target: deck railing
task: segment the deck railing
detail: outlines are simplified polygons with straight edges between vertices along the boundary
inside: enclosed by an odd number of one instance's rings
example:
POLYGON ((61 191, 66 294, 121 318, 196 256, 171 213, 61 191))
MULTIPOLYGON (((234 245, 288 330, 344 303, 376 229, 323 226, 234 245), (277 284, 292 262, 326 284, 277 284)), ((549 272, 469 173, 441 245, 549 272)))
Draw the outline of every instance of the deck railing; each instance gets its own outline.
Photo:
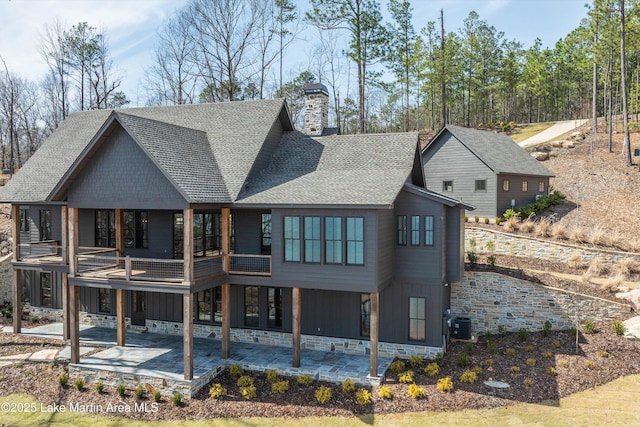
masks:
POLYGON ((19 259, 22 260, 39 258, 50 257, 60 257, 60 261, 62 261, 62 249, 58 241, 52 240, 47 240, 43 241, 39 241, 20 243, 19 246, 19 259))
POLYGON ((232 274, 256 275, 271 276, 271 255, 258 255, 236 254, 230 254, 230 268, 229 273, 232 274))

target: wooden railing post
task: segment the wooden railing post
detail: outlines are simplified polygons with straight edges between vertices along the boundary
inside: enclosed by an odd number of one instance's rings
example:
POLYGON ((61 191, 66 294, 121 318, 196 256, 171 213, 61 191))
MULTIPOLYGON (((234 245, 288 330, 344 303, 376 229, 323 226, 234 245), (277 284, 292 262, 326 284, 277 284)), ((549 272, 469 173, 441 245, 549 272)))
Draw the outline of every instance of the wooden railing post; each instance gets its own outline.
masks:
POLYGON ((131 279, 131 271, 132 267, 131 258, 128 256, 126 256, 125 259, 125 273, 126 281, 130 281, 131 279))

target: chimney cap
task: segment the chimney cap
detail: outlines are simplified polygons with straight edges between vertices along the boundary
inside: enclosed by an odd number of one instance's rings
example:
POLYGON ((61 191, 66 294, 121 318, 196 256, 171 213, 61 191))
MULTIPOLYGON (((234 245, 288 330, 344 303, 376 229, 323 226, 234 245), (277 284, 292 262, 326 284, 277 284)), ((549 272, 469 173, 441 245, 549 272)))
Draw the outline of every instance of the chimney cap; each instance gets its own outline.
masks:
POLYGON ((327 87, 324 84, 320 83, 307 83, 309 84, 305 85, 304 90, 305 95, 322 93, 326 95, 327 96, 329 95, 327 87))

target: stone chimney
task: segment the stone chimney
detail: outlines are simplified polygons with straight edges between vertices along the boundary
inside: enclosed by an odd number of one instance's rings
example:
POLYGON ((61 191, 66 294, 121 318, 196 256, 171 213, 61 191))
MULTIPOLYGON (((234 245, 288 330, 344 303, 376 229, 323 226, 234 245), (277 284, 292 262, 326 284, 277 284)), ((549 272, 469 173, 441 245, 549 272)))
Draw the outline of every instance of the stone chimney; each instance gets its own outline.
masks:
POLYGON ((326 86, 321 83, 309 83, 304 87, 305 99, 304 126, 302 131, 311 136, 321 136, 324 129, 328 127, 328 105, 329 95, 326 86))

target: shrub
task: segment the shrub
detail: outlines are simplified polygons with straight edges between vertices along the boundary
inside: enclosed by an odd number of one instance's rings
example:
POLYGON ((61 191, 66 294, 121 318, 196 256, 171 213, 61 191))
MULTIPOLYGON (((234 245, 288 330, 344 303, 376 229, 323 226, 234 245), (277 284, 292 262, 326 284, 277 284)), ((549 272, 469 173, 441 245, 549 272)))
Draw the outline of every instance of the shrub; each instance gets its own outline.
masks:
POLYGON ((536 359, 532 358, 527 358, 525 362, 529 367, 535 367, 536 365, 536 359))
POLYGON ((278 371, 273 369, 268 369, 266 372, 267 376, 267 380, 269 383, 273 383, 277 381, 278 381, 279 377, 278 371))
POLYGON ((457 360, 458 366, 465 368, 468 364, 468 354, 465 352, 458 354, 457 360))
POLYGON ((519 226, 519 218, 517 217, 511 217, 507 219, 506 219, 505 223, 503 227, 506 232, 514 232, 518 230, 519 226))
MULTIPOLYGON (((352 379, 347 379, 342 383, 341 390, 345 393, 350 393, 354 392, 356 388, 354 383, 352 379)), ((403 374, 402 373, 401 378, 403 374)))
POLYGON ((596 353, 598 357, 604 358, 608 358, 609 357, 609 353, 606 351, 602 350, 598 350, 596 353))
POLYGON ((489 255, 487 258, 487 264, 491 267, 495 267, 496 259, 497 258, 493 255, 489 255))
POLYGON ((558 340, 552 342, 552 346, 555 348, 559 348, 561 345, 561 344, 558 340))
POLYGON ((273 383, 272 386, 272 392, 278 394, 283 394, 289 390, 289 381, 283 380, 282 381, 278 381, 273 383))
POLYGON ((467 370, 462 373, 460 377, 460 382, 471 384, 475 383, 477 379, 478 376, 476 372, 474 371, 467 370))
POLYGON ((569 240, 570 240, 577 243, 583 243, 586 239, 585 233, 584 230, 579 227, 574 227, 569 230, 569 240))
POLYGON ((254 381, 253 378, 247 375, 244 375, 237 379, 237 386, 240 387, 248 387, 254 385, 254 381))
POLYGON ((468 222, 469 222, 469 217, 465 215, 464 219, 465 223, 468 222))
POLYGON ((414 372, 410 370, 403 373, 399 376, 399 381, 404 384, 414 383, 414 372))
POLYGON ((543 357, 549 359, 547 358, 551 358, 553 357, 553 353, 550 351, 546 351, 542 353, 542 355, 543 357))
POLYGON ((504 219, 508 221, 509 220, 512 218, 519 218, 519 214, 513 209, 508 209, 504 212, 503 217, 504 219))
POLYGON ((474 217, 474 222, 478 223, 479 221, 479 217, 480 216, 476 215, 474 217))
POLYGON ((526 341, 528 333, 527 329, 523 328, 520 328, 518 332, 518 339, 521 341, 526 341))
POLYGON ((552 367, 547 367, 545 372, 549 375, 552 376, 557 376, 557 371, 552 367))
POLYGON ((370 390, 362 389, 356 392, 356 400, 359 405, 364 406, 368 405, 372 403, 372 394, 368 391, 370 390))
POLYGON ((255 386, 253 385, 249 385, 251 386, 242 387, 241 390, 241 394, 246 400, 250 400, 255 398, 257 395, 257 390, 255 386))
POLYGON ((415 384, 411 384, 408 389, 408 394, 414 399, 420 399, 424 397, 425 395, 425 390, 421 387, 415 384))
POLYGON ((531 233, 535 228, 536 225, 533 220, 527 219, 520 225, 520 231, 524 233, 531 233))
POLYGON ((443 392, 452 392, 454 388, 453 383, 450 376, 448 376, 438 380, 437 385, 437 389, 443 392))
POLYGON ((24 362, 22 361, 18 362, 13 366, 16 368, 22 368, 24 366, 24 362))
POLYGON ((543 331, 543 336, 546 337, 548 336, 552 328, 552 323, 548 320, 544 322, 542 333, 543 331))
POLYGON ((65 374, 61 374, 59 377, 59 383, 62 387, 66 387, 67 385, 68 380, 68 376, 65 374))
POLYGON ((487 351, 492 355, 497 353, 497 345, 495 342, 491 341, 487 343, 487 351))
POLYGON ((95 386, 97 393, 102 394, 104 390, 104 383, 100 381, 96 383, 95 386))
POLYGON ((492 359, 487 359, 486 361, 485 359, 484 365, 487 367, 492 367, 494 364, 494 360, 492 359))
POLYGON ((82 391, 84 388, 84 379, 82 378, 78 378, 75 382, 75 386, 77 390, 82 391))
POLYGON ((420 366, 423 362, 423 358, 419 355, 414 355, 410 357, 409 362, 410 366, 415 368, 420 366))
POLYGON ((135 390, 135 394, 136 398, 141 399, 142 399, 145 393, 145 390, 142 385, 138 385, 135 390))
POLYGON ((510 372, 513 374, 516 374, 521 372, 521 368, 518 366, 513 366, 510 368, 510 372))
POLYGON ((427 376, 432 378, 437 376, 440 372, 440 368, 438 364, 434 362, 429 364, 425 367, 424 372, 427 376))
POLYGON ((472 371, 476 373, 477 375, 481 375, 483 371, 483 368, 480 366, 477 365, 473 367, 472 371))
POLYGON ((236 378, 242 376, 244 373, 244 371, 242 367, 238 364, 234 364, 230 366, 229 371, 230 375, 234 378, 236 378))
POLYGON ((584 324, 583 328, 585 333, 588 334, 592 334, 596 332, 595 321, 591 319, 587 319, 584 324))
POLYGON ((506 326, 502 325, 498 325, 498 332, 500 335, 504 335, 506 334, 507 330, 506 326))
POLYGON ((499 226, 501 222, 501 218, 497 217, 495 219, 495 224, 499 226))
POLYGON ((405 362, 401 360, 397 360, 393 362, 392 362, 389 368, 393 373, 397 375, 405 371, 405 362))
POLYGON ((556 222, 552 227, 550 233, 553 238, 558 239, 564 239, 567 231, 565 225, 562 223, 556 222))
POLYGON ((331 393, 331 389, 325 386, 321 386, 316 390, 315 395, 315 397, 318 402, 322 405, 326 404, 327 403, 331 400, 332 395, 331 393))
POLYGON ((37 323, 39 321, 39 317, 36 315, 32 315, 31 318, 32 323, 37 323))
POLYGON ((468 262, 472 265, 476 265, 478 260, 478 258, 474 251, 468 251, 467 254, 467 258, 468 262))
POLYGON ((618 321, 614 321, 612 324, 612 327, 614 331, 617 335, 624 335, 625 331, 626 333, 626 328, 624 324, 622 322, 618 321))
POLYGON ((393 398, 393 394, 391 390, 388 386, 381 386, 378 392, 379 397, 383 399, 391 399, 393 398))
POLYGON ((558 366, 565 368, 569 366, 569 364, 568 360, 564 359, 559 359, 557 362, 558 366))
POLYGON ((516 350, 513 348, 507 348, 505 351, 505 355, 510 356, 515 356, 516 354, 516 350))
POLYGON ((535 235, 541 237, 547 237, 550 235, 552 226, 550 221, 547 218, 540 220, 537 224, 535 232, 535 235))
POLYGON ((466 343, 464 352, 470 355, 473 353, 474 345, 473 343, 466 343))
POLYGON ((117 388, 117 392, 120 397, 124 397, 126 393, 126 388, 124 384, 122 383, 120 383, 117 388))
POLYGON ((440 366, 442 366, 444 359, 444 353, 442 352, 437 352, 434 358, 434 361, 440 366))
POLYGON ((638 269, 638 265, 634 259, 629 257, 627 257, 618 261, 613 267, 613 271, 621 275, 626 279, 632 272, 638 269))
POLYGON ((535 348, 535 346, 531 345, 527 345, 525 348, 525 352, 531 353, 534 352, 535 348))
POLYGON ((487 217, 484 218, 484 223, 488 225, 490 223, 490 219, 487 217))
POLYGON ((308 386, 314 383, 314 378, 310 375, 301 375, 297 377, 297 385, 308 386))
POLYGON ((585 368, 592 370, 596 369, 597 366, 596 363, 592 362, 593 361, 586 360, 584 366, 585 364, 585 368))
POLYGON ((179 392, 175 392, 172 397, 172 402, 174 405, 175 406, 180 406, 182 402, 182 397, 180 393, 179 392))
POLYGON ((161 395, 160 391, 156 390, 153 394, 153 396, 154 402, 159 403, 161 400, 161 395))
POLYGON ((534 385, 534 380, 527 378, 526 377, 523 381, 523 384, 528 387, 530 387, 534 385))

